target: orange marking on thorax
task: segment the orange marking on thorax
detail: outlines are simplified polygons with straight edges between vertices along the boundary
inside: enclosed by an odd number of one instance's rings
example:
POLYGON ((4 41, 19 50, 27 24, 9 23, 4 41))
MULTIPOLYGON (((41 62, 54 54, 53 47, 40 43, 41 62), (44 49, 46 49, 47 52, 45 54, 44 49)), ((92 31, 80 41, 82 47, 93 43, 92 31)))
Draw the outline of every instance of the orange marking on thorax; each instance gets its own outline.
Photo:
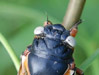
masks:
POLYGON ((78 31, 76 28, 73 28, 70 33, 71 36, 75 37, 78 31))
POLYGON ((53 24, 49 21, 45 21, 47 22, 44 22, 44 26, 51 25, 53 24))

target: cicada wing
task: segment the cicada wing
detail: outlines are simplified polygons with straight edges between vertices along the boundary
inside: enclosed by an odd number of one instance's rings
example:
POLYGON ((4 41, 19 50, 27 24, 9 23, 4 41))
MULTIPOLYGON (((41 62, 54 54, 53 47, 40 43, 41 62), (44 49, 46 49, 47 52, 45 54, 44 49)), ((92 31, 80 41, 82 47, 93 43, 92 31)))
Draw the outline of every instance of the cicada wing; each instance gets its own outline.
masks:
POLYGON ((16 75, 23 75, 21 74, 22 72, 22 65, 21 63, 18 74, 16 75))
POLYGON ((18 74, 19 75, 30 75, 28 67, 28 55, 26 56, 22 55, 22 58, 20 68, 18 74))

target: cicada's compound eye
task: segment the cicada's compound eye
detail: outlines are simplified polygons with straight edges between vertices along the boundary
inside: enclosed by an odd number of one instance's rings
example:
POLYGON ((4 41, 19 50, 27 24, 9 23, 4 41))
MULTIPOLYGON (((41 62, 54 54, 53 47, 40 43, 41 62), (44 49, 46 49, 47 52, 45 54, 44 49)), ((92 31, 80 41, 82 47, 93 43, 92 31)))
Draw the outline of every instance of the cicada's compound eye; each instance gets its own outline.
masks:
POLYGON ((34 30, 34 34, 37 35, 39 35, 43 33, 44 31, 44 27, 40 26, 38 27, 34 30))
POLYGON ((76 41, 75 40, 72 36, 68 36, 65 41, 67 43, 71 46, 74 47, 76 45, 76 41))

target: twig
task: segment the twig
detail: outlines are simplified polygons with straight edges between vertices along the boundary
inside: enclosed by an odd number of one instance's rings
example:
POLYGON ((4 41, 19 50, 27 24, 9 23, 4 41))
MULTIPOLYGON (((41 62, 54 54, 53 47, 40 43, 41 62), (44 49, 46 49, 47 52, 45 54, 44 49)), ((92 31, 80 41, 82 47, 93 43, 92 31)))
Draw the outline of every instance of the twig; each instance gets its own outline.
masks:
POLYGON ((83 8, 86 0, 70 0, 67 10, 67 11, 64 18, 63 22, 63 26, 64 25, 66 29, 70 29, 76 22, 77 24, 77 20, 78 22, 82 13, 83 8))
POLYGON ((0 32, 0 41, 5 48, 8 53, 10 56, 10 57, 12 60, 15 66, 17 71, 18 71, 19 67, 19 61, 17 57, 14 52, 14 51, 11 46, 10 46, 8 42, 2 34, 0 32))

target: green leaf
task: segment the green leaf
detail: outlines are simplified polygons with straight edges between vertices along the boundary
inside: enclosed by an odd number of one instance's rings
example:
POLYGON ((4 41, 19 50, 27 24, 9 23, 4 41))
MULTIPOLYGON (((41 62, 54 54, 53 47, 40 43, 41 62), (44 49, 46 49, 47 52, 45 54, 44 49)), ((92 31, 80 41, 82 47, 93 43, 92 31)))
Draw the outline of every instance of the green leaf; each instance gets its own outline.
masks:
POLYGON ((91 64, 97 57, 98 55, 99 57, 99 49, 97 50, 96 51, 96 52, 86 60, 83 62, 83 63, 80 67, 84 72, 91 64))
POLYGON ((17 71, 18 71, 19 67, 19 61, 17 57, 14 52, 13 48, 10 46, 8 42, 2 34, 0 32, 0 41, 5 48, 8 53, 10 56, 15 66, 17 71))

